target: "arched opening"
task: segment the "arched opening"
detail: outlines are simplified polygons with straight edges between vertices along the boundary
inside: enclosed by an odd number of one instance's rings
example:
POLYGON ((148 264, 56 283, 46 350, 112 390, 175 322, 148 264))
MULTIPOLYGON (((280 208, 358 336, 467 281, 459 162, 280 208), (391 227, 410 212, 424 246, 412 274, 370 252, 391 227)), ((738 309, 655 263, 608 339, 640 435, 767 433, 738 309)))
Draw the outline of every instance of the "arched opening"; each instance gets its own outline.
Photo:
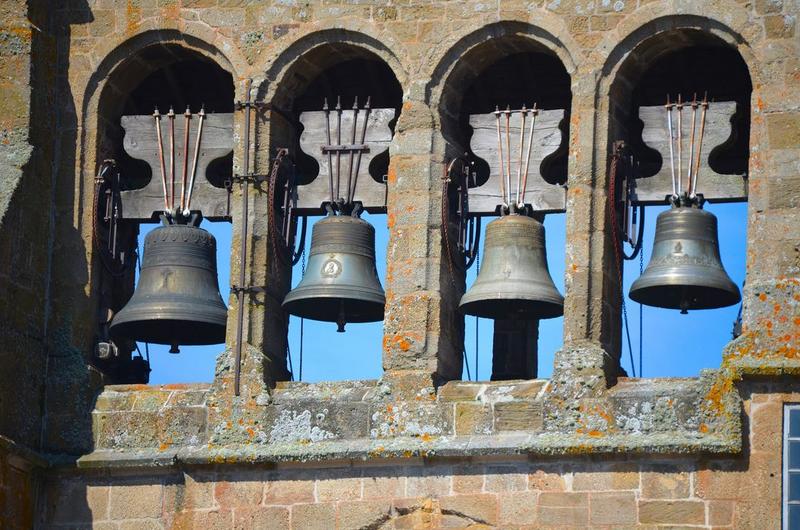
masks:
MULTIPOLYGON (((749 151, 751 81, 746 63, 734 47, 708 32, 697 29, 673 29, 654 36, 637 45, 619 67, 609 91, 609 145, 623 139, 626 143, 633 162, 632 173, 636 180, 635 200, 640 202, 637 212, 644 208, 644 227, 641 253, 632 261, 624 261, 623 285, 624 309, 620 306, 622 365, 630 376, 692 376, 702 369, 719 367, 723 347, 737 332, 736 324, 741 316, 741 304, 714 309, 691 311, 686 315, 677 310, 641 305, 630 299, 631 286, 652 259, 657 215, 670 209, 666 197, 671 194, 670 180, 662 177, 674 169, 688 182, 688 169, 683 162, 679 168, 675 151, 671 162, 667 149, 655 149, 653 121, 656 117, 666 139, 671 125, 674 148, 679 139, 684 150, 689 148, 692 138, 699 137, 703 105, 698 105, 694 118, 699 124, 694 136, 685 132, 693 117, 691 102, 708 98, 710 110, 731 101, 736 106, 724 120, 730 123, 717 124, 711 122, 705 127, 703 144, 695 143, 708 158, 708 171, 699 173, 696 192, 705 196, 703 209, 717 216, 720 257, 725 270, 741 291, 744 279, 747 214, 746 191, 749 151), (667 117, 667 97, 673 105, 679 96, 686 105, 681 111, 683 122, 682 135, 677 135, 676 110, 667 117), (647 180, 661 184, 647 186, 647 180)), ((626 194, 620 182, 617 198, 621 204, 626 194)), ((620 208, 620 220, 626 215, 620 208)))
MULTIPOLYGON (((109 336, 109 320, 127 304, 139 282, 141 261, 145 237, 160 225, 159 210, 137 209, 119 198, 123 195, 144 190, 154 179, 161 180, 160 169, 143 160, 132 157, 124 146, 126 131, 122 123, 125 116, 151 116, 156 108, 164 116, 163 123, 166 129, 168 110, 173 109, 176 115, 175 123, 182 124, 186 110, 192 114, 192 127, 196 127, 197 115, 202 109, 207 115, 232 113, 234 104, 234 88, 231 74, 205 55, 175 43, 161 43, 147 46, 124 59, 110 74, 98 99, 97 160, 115 160, 116 183, 104 183, 97 189, 110 191, 101 195, 95 206, 96 229, 104 245, 115 247, 113 251, 97 248, 99 274, 95 275, 100 309, 98 340, 102 347, 93 360, 112 382, 141 383, 210 382, 214 374, 215 358, 221 349, 219 345, 181 347, 179 356, 168 353, 170 346, 132 342, 124 337, 109 336), (112 227, 108 214, 112 208, 117 208, 112 227), (114 204, 107 207, 107 198, 115 196, 114 204), (117 347, 112 351, 107 350, 109 342, 117 347)), ((227 299, 232 226, 223 212, 202 210, 202 227, 216 237, 217 284, 222 287, 223 299, 227 299)), ((197 174, 196 179, 205 179, 223 195, 225 183, 232 176, 232 151, 210 164, 205 174, 197 174)), ((183 136, 175 135, 175 153, 193 153, 194 145, 183 146, 183 136)))
MULTIPOLYGON (((360 133, 369 99, 369 116, 375 117, 379 109, 391 109, 393 116, 387 123, 387 132, 393 132, 402 107, 402 88, 392 68, 376 53, 363 46, 342 42, 325 42, 312 47, 287 68, 271 100, 270 145, 273 153, 279 148, 288 146, 295 163, 294 171, 297 184, 297 202, 293 222, 301 226, 300 218, 305 217, 307 232, 302 259, 292 267, 282 265, 272 273, 278 275, 285 294, 295 289, 307 273, 315 275, 319 270, 306 270, 306 265, 314 264, 311 255, 312 234, 316 224, 331 214, 322 205, 330 202, 326 186, 316 187, 331 174, 335 174, 334 166, 339 165, 339 181, 343 191, 349 176, 356 176, 352 200, 363 203, 363 212, 358 215, 375 230, 375 262, 378 279, 385 287, 386 273, 386 254, 389 236, 386 216, 385 185, 389 162, 388 150, 363 159, 370 161, 360 166, 344 152, 338 165, 334 154, 331 167, 325 158, 311 156, 321 150, 322 145, 311 141, 301 146, 301 136, 309 133, 301 122, 302 113, 321 112, 326 102, 330 110, 328 127, 331 133, 331 145, 351 143, 351 124, 346 117, 341 129, 341 143, 337 139, 337 103, 345 115, 358 105, 356 136, 360 133), (366 196, 364 178, 378 185, 379 193, 366 196)), ((310 382, 352 379, 377 379, 382 373, 380 349, 383 331, 383 321, 353 322, 345 324, 346 333, 337 333, 337 323, 328 321, 336 317, 328 310, 325 320, 317 320, 318 315, 306 319, 283 309, 286 319, 286 357, 277 362, 286 364, 284 375, 279 378, 310 382)))
MULTIPOLYGON (((484 250, 486 227, 500 212, 497 202, 486 201, 484 197, 491 194, 497 195, 497 190, 489 189, 490 167, 496 160, 486 160, 473 151, 473 135, 477 133, 470 124, 471 117, 506 109, 536 108, 540 111, 562 110, 564 115, 554 123, 554 132, 560 134, 561 140, 529 170, 529 179, 543 179, 542 185, 554 188, 565 184, 567 179, 567 153, 571 99, 570 76, 560 58, 548 47, 524 34, 512 32, 483 40, 463 53, 449 73, 442 87, 438 108, 449 157, 464 156, 473 163, 469 180, 470 214, 481 219, 480 248, 473 266, 466 271, 457 270, 458 281, 448 285, 465 285, 467 289, 475 283, 484 250)), ((491 319, 468 316, 459 322, 459 334, 464 340, 464 370, 461 378, 502 380, 534 378, 550 374, 554 354, 562 344, 563 318, 535 319, 491 319)), ((564 293, 565 236, 566 224, 561 199, 549 206, 537 205, 524 213, 543 222, 546 235, 545 247, 549 272, 558 291, 564 293)), ((455 287, 449 295, 457 306, 465 290, 455 287)), ((449 200, 451 214, 459 208, 454 195, 449 200)), ((536 144, 534 151, 545 148, 536 144)))

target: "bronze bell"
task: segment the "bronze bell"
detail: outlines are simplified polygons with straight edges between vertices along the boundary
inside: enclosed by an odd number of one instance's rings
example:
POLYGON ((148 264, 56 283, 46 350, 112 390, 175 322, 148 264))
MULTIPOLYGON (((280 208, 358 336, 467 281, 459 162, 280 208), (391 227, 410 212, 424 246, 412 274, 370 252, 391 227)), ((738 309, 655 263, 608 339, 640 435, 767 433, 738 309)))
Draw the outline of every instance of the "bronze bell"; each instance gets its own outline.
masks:
POLYGON ((698 207, 684 206, 674 206, 669 210, 660 213, 657 220, 652 257, 644 272, 631 286, 630 299, 645 305, 680 310, 684 314, 690 309, 706 309, 723 307, 738 303, 741 298, 739 290, 724 269, 720 259, 718 239, 717 219, 713 214, 698 207))
POLYGON ((291 314, 312 320, 336 322, 340 332, 344 331, 344 324, 348 322, 359 323, 383 320, 385 295, 377 274, 375 259, 375 229, 367 222, 351 215, 327 216, 313 225, 310 253, 307 269, 300 283, 284 298, 283 307, 291 314))
POLYGON ((132 297, 113 319, 110 328, 111 335, 144 342, 170 345, 172 353, 178 353, 178 345, 191 345, 214 344, 224 342, 227 316, 227 308, 222 299, 218 287, 216 261, 216 242, 214 236, 205 230, 194 226, 175 224, 154 229, 146 236, 139 282, 132 297))
POLYGON ((463 296, 459 307, 464 313, 492 319, 545 319, 561 316, 563 312, 563 298, 555 286, 547 267, 544 226, 538 220, 522 215, 508 215, 495 220, 487 225, 485 238, 483 262, 475 283, 463 296))

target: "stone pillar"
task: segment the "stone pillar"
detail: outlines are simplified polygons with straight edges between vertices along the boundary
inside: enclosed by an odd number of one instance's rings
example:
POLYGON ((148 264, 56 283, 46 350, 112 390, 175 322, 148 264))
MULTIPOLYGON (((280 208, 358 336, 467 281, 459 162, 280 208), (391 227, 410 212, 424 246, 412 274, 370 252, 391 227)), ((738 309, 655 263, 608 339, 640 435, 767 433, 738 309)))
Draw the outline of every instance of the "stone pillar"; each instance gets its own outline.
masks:
MULTIPOLYGON (((752 71, 753 83, 750 142, 748 239, 746 284, 743 290, 743 335, 728 346, 728 359, 747 368, 753 368, 774 365, 782 370, 797 369, 800 350, 800 176, 796 163, 800 155, 800 113, 797 109, 800 92, 789 76, 773 76, 760 83, 756 72, 752 71)), ((779 46, 783 38, 777 38, 772 45, 779 46)))
POLYGON ((609 231, 606 160, 608 151, 605 132, 608 121, 607 100, 595 107, 595 78, 592 72, 577 71, 572 74, 572 89, 573 95, 570 126, 566 240, 566 285, 564 315, 564 346, 555 356, 553 384, 581 387, 579 394, 597 392, 615 380, 618 367, 620 318, 619 311, 620 294, 618 272, 609 231), (594 384, 583 384, 590 379, 594 384))
POLYGON ((53 206, 51 202, 52 166, 47 157, 53 155, 52 114, 45 110, 51 105, 53 93, 47 89, 47 83, 53 83, 55 49, 51 35, 33 30, 34 23, 48 30, 47 14, 41 9, 29 8, 24 0, 13 0, 0 4, 0 25, 5 36, 0 46, 0 74, 3 80, 3 97, 0 101, 3 140, 0 144, 0 294, 0 366, 0 434, 27 446, 38 447, 41 433, 41 398, 46 354, 46 320, 50 276, 49 265, 50 247, 47 243, 53 206))
POLYGON ((386 379, 398 382, 400 387, 415 392, 423 388, 431 388, 438 379, 452 379, 460 377, 461 367, 460 343, 452 334, 455 306, 442 302, 442 289, 451 281, 445 276, 447 265, 442 260, 442 248, 440 234, 441 213, 440 209, 441 163, 431 161, 432 141, 434 135, 432 113, 421 98, 410 98, 404 103, 390 151, 387 212, 390 235, 387 255, 386 304, 383 346, 383 363, 386 379))
MULTIPOLYGON (((249 288, 244 294, 244 307, 242 341, 242 385, 251 387, 247 393, 255 395, 263 392, 263 384, 271 385, 274 381, 289 379, 286 364, 286 323, 281 306, 283 296, 288 291, 291 275, 291 266, 280 262, 275 255, 269 230, 267 181, 260 184, 249 183, 247 251, 243 262, 240 255, 241 241, 243 230, 242 199, 243 185, 234 182, 231 203, 233 230, 231 250, 231 286, 249 288), (240 285, 240 271, 243 265, 246 269, 244 285, 240 285)), ((250 110, 250 157, 249 170, 251 174, 269 175, 274 152, 272 145, 279 143, 270 136, 275 114, 261 109, 250 110)), ((229 297, 226 350, 218 363, 215 383, 221 378, 228 384, 216 387, 232 393, 237 337, 237 294, 231 290, 229 297)), ((245 108, 234 113, 234 175, 244 174, 245 108)), ((244 81, 237 85, 237 101, 244 101, 246 97, 244 81)), ((254 82, 251 89, 251 101, 259 100, 258 84, 254 82)), ((223 297, 228 286, 221 286, 223 297)))
POLYGON ((493 352, 492 371, 491 380, 536 379, 538 371, 538 354, 539 320, 501 320, 494 320, 493 352))

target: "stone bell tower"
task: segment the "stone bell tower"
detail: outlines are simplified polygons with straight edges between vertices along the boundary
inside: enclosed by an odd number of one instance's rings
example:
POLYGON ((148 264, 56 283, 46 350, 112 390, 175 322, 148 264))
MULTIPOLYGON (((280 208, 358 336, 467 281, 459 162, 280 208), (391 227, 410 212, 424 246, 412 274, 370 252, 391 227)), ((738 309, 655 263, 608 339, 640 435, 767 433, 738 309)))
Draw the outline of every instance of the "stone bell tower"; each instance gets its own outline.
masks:
MULTIPOLYGON (((683 1, 550 2, 269 2, 210 0, 7 0, 0 5, 0 505, 2 528, 654 528, 793 528, 800 523, 793 457, 800 440, 800 361, 800 41, 797 37, 797 6, 789 2, 683 1), (719 351, 719 365, 688 378, 635 377, 621 370, 623 303, 621 244, 631 235, 629 213, 658 205, 706 213, 707 204, 747 202, 746 280, 706 307, 742 302, 741 334, 719 351), (182 232, 215 223, 231 224, 230 285, 219 285, 218 350, 213 382, 146 385, 149 367, 134 347, 140 332, 120 325, 137 288, 140 234, 158 222, 182 232), (564 273, 550 279, 554 313, 521 311, 523 286, 504 294, 521 260, 501 250, 502 266, 480 265, 498 287, 480 295, 483 304, 500 292, 490 381, 471 381, 464 373, 466 294, 476 285, 467 272, 478 248, 486 258, 480 227, 510 219, 537 226, 561 213, 567 242, 547 255, 564 262, 564 273), (289 314, 299 314, 348 326, 382 318, 382 340, 359 354, 382 360, 379 380, 296 382, 287 352, 289 314), (362 227, 363 245, 313 227, 319 258, 308 256, 307 280, 335 298, 291 288, 302 228, 313 215, 362 227), (542 320, 563 313, 563 342, 545 379, 538 342, 542 320), (385 277, 372 278, 375 249, 362 213, 385 217, 388 235, 385 277), (347 289, 366 283, 372 288, 371 313, 347 289), (353 260, 364 266, 343 288, 353 260)), ((716 233, 708 228, 672 238, 659 228, 664 261, 681 270, 713 262, 716 233)), ((167 334, 146 337, 178 347, 203 337, 197 310, 170 321, 149 305, 144 317, 167 334)), ((695 274, 641 301, 660 307, 701 310, 695 274)), ((174 299, 198 287, 177 265, 162 262, 151 292, 174 299)), ((683 363, 687 338, 665 328, 662 340, 674 343, 674 363, 683 363)), ((522 284, 549 272, 546 263, 519 277, 522 284)), ((528 231, 507 246, 547 239, 528 231)))

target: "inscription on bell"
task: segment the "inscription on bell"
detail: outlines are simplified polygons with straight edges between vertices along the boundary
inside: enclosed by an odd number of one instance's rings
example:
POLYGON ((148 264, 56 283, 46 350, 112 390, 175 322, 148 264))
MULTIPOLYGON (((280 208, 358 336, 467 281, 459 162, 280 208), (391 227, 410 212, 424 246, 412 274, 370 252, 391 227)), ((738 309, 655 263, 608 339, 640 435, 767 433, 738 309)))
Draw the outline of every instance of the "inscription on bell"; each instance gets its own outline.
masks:
POLYGON ((338 260, 334 259, 329 259, 323 263, 321 274, 326 277, 338 277, 342 270, 342 265, 338 260))

